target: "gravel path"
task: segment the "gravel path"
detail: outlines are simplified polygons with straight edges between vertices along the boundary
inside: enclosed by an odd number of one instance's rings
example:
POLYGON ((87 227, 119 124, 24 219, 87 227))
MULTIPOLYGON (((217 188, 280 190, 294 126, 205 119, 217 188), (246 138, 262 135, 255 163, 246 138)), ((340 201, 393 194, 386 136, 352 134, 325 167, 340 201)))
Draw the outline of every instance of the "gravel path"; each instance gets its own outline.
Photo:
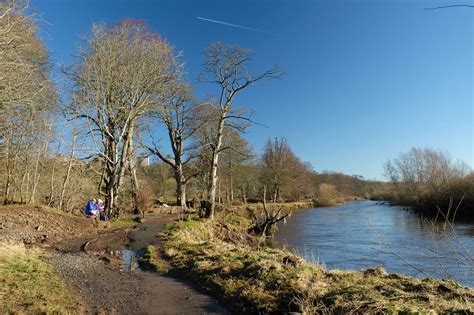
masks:
POLYGON ((174 278, 146 272, 123 272, 110 267, 105 263, 84 253, 63 253, 53 252, 46 259, 70 287, 74 289, 85 301, 88 307, 87 313, 91 314, 104 313, 133 314, 227 314, 228 312, 224 309, 213 299, 197 291, 190 286, 174 278))

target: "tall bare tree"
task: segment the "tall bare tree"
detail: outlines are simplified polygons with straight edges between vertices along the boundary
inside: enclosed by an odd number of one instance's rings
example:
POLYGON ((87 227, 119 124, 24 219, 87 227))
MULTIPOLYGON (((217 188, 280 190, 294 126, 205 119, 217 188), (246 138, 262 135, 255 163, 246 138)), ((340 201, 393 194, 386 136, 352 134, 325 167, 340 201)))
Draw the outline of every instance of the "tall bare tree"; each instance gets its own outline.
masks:
POLYGON ((248 49, 242 48, 236 45, 228 45, 218 42, 210 45, 204 52, 204 72, 199 79, 203 82, 216 84, 218 88, 218 92, 215 106, 219 114, 214 137, 209 145, 212 151, 211 163, 209 175, 209 180, 208 195, 210 203, 205 215, 208 218, 213 218, 216 198, 219 158, 221 152, 226 149, 223 145, 224 135, 224 129, 226 125, 242 131, 242 127, 238 125, 238 120, 250 122, 249 118, 239 114, 235 109, 233 104, 235 96, 241 91, 257 83, 266 79, 279 79, 283 77, 283 72, 280 68, 276 66, 271 69, 258 74, 251 74, 247 64, 253 59, 253 53, 248 49))
POLYGON ((194 121, 197 117, 196 113, 198 109, 192 95, 191 89, 189 85, 179 81, 176 81, 156 97, 158 105, 152 115, 165 125, 167 130, 172 153, 172 157, 166 156, 154 143, 154 147, 145 146, 149 151, 171 167, 173 168, 176 184, 176 192, 177 204, 184 208, 186 207, 186 186, 187 182, 199 173, 185 174, 184 167, 197 156, 196 151, 192 145, 188 141, 202 125, 203 121, 194 121))
POLYGON ((91 37, 86 38, 86 45, 78 50, 79 60, 66 71, 74 84, 73 101, 69 109, 73 117, 84 119, 90 130, 91 144, 95 146, 93 156, 99 156, 102 163, 101 178, 99 186, 101 194, 105 195, 105 205, 111 215, 118 214, 117 200, 128 164, 131 146, 138 120, 151 110, 153 103, 153 96, 176 78, 178 69, 172 47, 142 22, 126 20, 111 26, 100 24, 93 25, 91 37))
MULTIPOLYGON (((56 100, 55 89, 50 79, 50 67, 47 51, 37 33, 36 23, 31 15, 25 13, 27 8, 27 2, 18 0, 0 1, 0 156, 4 162, 0 167, 0 173, 5 180, 3 184, 3 193, 4 203, 12 202, 16 191, 23 200, 22 190, 27 186, 31 168, 30 157, 22 153, 27 152, 32 156, 38 151, 44 151, 43 136, 48 133, 48 114, 56 108, 56 100), (17 174, 22 174, 19 180, 17 174)), ((41 161, 37 160, 33 165, 40 165, 41 161)), ((38 176, 38 172, 34 172, 34 176, 38 176)), ((31 196, 24 198, 31 200, 31 196)), ((40 170, 39 166, 33 169, 40 170)))
POLYGON ((0 113, 2 131, 6 126, 5 116, 21 113, 25 115, 25 109, 37 107, 46 103, 54 92, 54 87, 49 79, 49 65, 48 54, 41 40, 36 34, 37 28, 34 19, 25 12, 27 5, 26 1, 7 0, 0 2, 0 113))

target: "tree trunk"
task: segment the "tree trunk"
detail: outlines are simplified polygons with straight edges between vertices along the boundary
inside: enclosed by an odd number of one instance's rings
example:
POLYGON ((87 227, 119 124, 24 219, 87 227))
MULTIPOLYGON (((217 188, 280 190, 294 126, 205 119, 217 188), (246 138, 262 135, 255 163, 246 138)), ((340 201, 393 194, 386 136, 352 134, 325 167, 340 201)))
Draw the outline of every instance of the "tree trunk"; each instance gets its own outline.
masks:
POLYGON ((222 203, 221 188, 221 180, 219 179, 219 175, 218 177, 218 183, 217 198, 218 203, 220 204, 222 203))
POLYGON ((108 139, 107 147, 108 147, 106 151, 108 159, 105 162, 105 173, 104 177, 105 189, 105 207, 110 217, 114 217, 116 213, 117 196, 115 194, 115 189, 117 178, 116 168, 118 163, 117 158, 117 150, 115 142, 115 139, 108 139))
POLYGON ((185 187, 186 181, 185 183, 182 166, 178 160, 178 164, 175 167, 175 171, 176 191, 177 205, 183 208, 186 208, 186 202, 185 187))
POLYGON ((233 183, 232 168, 232 165, 230 168, 230 202, 231 204, 234 200, 234 196, 233 183))
POLYGON ((7 151, 7 174, 5 183, 4 194, 4 203, 5 205, 11 203, 13 203, 13 199, 11 191, 12 188, 13 176, 16 170, 18 157, 18 152, 13 152, 12 153, 13 149, 10 142, 8 141, 6 145, 7 151))
POLYGON ((227 117, 227 108, 221 114, 219 122, 217 137, 217 143, 213 149, 211 169, 210 175, 209 198, 210 205, 206 212, 205 217, 208 218, 213 219, 214 217, 215 203, 216 199, 217 181, 218 177, 217 174, 219 158, 220 150, 222 145, 224 125, 225 125, 225 120, 227 117))
MULTIPOLYGON (((74 159, 76 140, 77 134, 75 128, 73 131, 72 145, 71 148, 71 155, 70 153, 67 169, 66 174, 64 178, 60 194, 58 207, 62 210, 63 206, 64 197, 66 189, 69 179, 71 173, 73 160, 74 159)), ((67 211, 67 206, 66 209, 67 211)))
POLYGON ((60 149, 60 141, 58 141, 58 147, 55 156, 52 158, 54 159, 53 162, 51 174, 50 183, 50 191, 48 203, 47 205, 50 206, 53 204, 54 198, 54 181, 56 166, 58 156, 60 149))
MULTIPOLYGON (((35 164, 33 180, 33 186, 30 198, 28 202, 28 204, 33 204, 37 200, 35 200, 37 188, 37 186, 40 180, 41 176, 42 169, 43 165, 39 171, 39 166, 41 158, 43 153, 40 148, 35 164)), ((48 146, 48 142, 45 142, 44 152, 46 152, 48 146)))
POLYGON ((128 138, 129 146, 128 159, 129 169, 131 176, 132 198, 132 213, 137 214, 139 214, 141 209, 139 209, 138 201, 139 185, 138 179, 136 171, 136 162, 133 141, 133 129, 132 127, 129 133, 129 140, 128 138))
POLYGON ((117 142, 114 138, 109 138, 107 141, 107 147, 106 151, 108 158, 106 161, 106 170, 104 178, 104 182, 106 183, 105 202, 105 206, 108 212, 111 217, 116 217, 120 215, 120 210, 118 207, 118 198, 126 168, 129 159, 131 139, 133 135, 133 127, 131 124, 124 138, 117 142), (120 143, 124 144, 120 148, 120 143))
POLYGON ((22 179, 20 185, 20 203, 22 204, 24 203, 26 198, 24 198, 24 192, 23 187, 24 189, 25 182, 27 178, 28 168, 29 162, 28 158, 26 158, 25 163, 25 169, 23 173, 22 179))
POLYGON ((186 207, 187 209, 186 198, 186 182, 183 182, 182 184, 181 201, 181 207, 185 209, 186 207))

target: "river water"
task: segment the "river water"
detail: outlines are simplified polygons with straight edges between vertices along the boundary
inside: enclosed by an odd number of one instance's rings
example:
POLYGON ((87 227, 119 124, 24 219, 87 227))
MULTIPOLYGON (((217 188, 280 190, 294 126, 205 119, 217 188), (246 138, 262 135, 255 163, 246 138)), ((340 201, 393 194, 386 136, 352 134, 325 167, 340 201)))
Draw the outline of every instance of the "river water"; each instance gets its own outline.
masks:
POLYGON ((278 245, 288 247, 307 260, 322 263, 329 269, 335 268, 357 270, 378 266, 384 267, 389 273, 400 273, 422 278, 428 275, 437 278, 449 278, 454 279, 467 286, 474 287, 473 256, 474 258, 474 224, 455 224, 453 228, 441 224, 431 225, 421 220, 417 214, 395 206, 385 205, 372 201, 359 201, 340 206, 308 209, 294 212, 287 222, 279 225, 274 239, 278 245))

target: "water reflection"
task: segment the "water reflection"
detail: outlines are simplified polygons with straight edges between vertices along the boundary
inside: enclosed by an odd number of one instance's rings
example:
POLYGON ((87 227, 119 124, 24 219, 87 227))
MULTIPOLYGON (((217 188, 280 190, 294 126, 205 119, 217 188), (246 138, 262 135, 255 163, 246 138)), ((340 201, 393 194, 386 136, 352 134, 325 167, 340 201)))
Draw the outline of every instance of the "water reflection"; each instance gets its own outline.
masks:
POLYGON ((137 254, 135 251, 127 249, 123 249, 122 251, 123 271, 127 272, 134 271, 141 271, 141 270, 138 265, 137 254))
POLYGON ((307 260, 321 262, 329 268, 352 269, 356 270, 376 266, 382 266, 389 272, 406 274, 418 277, 427 277, 419 269, 433 277, 444 278, 450 277, 466 285, 474 286, 474 274, 472 270, 473 261, 470 259, 474 253, 474 224, 455 224, 455 233, 448 228, 443 232, 434 231, 443 226, 430 226, 425 223, 415 214, 398 207, 384 206, 371 201, 362 201, 335 207, 310 209, 293 213, 287 224, 280 224, 274 240, 280 245, 294 249, 307 260), (407 260, 412 266, 407 265, 403 260, 407 260))

